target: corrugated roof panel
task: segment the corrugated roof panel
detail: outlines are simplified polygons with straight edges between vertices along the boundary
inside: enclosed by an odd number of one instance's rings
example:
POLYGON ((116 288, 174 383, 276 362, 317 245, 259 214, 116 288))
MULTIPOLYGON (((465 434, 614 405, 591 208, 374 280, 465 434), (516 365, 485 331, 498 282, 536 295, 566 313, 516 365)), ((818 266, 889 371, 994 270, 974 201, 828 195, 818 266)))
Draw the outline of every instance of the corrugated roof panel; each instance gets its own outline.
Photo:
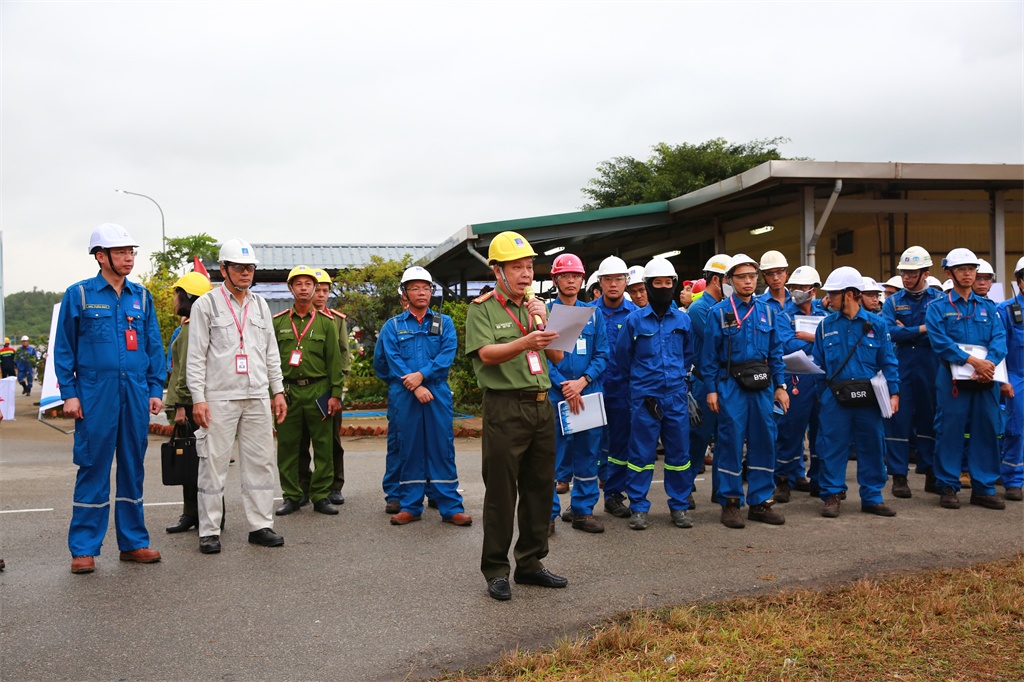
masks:
POLYGON ((386 260, 399 260, 408 253, 414 261, 424 257, 434 248, 435 244, 256 244, 252 245, 260 262, 260 269, 269 270, 290 269, 300 264, 330 269, 341 269, 366 266, 372 256, 376 255, 386 260))

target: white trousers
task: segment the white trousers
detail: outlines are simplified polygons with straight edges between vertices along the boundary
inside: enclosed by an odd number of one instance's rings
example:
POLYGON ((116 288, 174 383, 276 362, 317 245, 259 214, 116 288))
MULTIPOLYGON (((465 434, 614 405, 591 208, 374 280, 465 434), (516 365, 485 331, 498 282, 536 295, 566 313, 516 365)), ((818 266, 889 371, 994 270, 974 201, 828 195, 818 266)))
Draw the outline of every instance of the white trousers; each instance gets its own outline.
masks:
POLYGON ((274 446, 270 399, 256 399, 209 401, 210 427, 197 430, 197 452, 199 459, 198 486, 199 536, 220 535, 225 483, 236 434, 238 439, 238 453, 244 514, 250 532, 273 527, 273 499, 275 488, 276 455, 274 446))

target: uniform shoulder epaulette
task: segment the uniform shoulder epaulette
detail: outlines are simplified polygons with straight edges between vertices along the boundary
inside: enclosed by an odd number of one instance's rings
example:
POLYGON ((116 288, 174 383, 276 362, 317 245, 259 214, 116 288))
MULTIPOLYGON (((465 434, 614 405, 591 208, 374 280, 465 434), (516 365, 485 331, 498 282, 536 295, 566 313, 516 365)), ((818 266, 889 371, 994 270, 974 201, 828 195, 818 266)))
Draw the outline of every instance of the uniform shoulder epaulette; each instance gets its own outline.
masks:
POLYGON ((341 311, 336 309, 335 309, 328 311, 330 312, 335 316, 345 319, 347 318, 347 315, 341 311))
POLYGON ((328 318, 329 319, 333 319, 334 315, 333 315, 331 310, 326 308, 322 310, 317 310, 318 314, 322 315, 328 318))
POLYGON ((493 296, 494 292, 490 291, 478 297, 471 302, 477 304, 481 304, 493 296))
POLYGON ((286 309, 286 310, 280 312, 274 315, 273 314, 273 318, 277 318, 287 314, 289 313, 290 309, 286 309))

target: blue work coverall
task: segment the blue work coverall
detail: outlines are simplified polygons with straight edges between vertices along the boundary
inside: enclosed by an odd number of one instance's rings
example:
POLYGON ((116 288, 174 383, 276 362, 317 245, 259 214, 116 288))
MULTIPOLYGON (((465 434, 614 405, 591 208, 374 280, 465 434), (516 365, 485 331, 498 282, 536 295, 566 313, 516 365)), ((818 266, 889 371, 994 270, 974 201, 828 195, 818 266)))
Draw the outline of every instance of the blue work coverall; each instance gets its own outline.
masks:
MULTIPOLYGON (((599 498, 598 475, 598 462, 601 457, 600 449, 601 429, 592 429, 564 436, 560 425, 556 425, 556 481, 573 481, 571 496, 571 510, 574 515, 583 516, 590 515, 599 498)), ((557 412, 559 403, 565 400, 561 390, 561 382, 579 379, 585 374, 593 380, 582 392, 583 396, 603 391, 600 378, 608 364, 609 351, 603 316, 595 311, 578 338, 574 351, 565 353, 562 362, 549 364, 549 373, 552 386, 549 392, 550 399, 557 412)), ((552 518, 558 517, 561 511, 559 498, 556 492, 553 501, 552 518)), ((577 301, 575 307, 592 307, 588 304, 577 301)), ((556 297, 552 305, 563 305, 556 297)))
MULTIPOLYGON (((819 399, 821 375, 813 374, 786 374, 787 390, 790 396, 789 410, 777 420, 778 435, 776 446, 776 481, 786 481, 792 489, 798 479, 804 477, 803 453, 804 436, 808 431, 811 457, 810 477, 816 483, 819 463, 816 440, 818 432, 820 403, 819 399)), ((805 314, 789 299, 783 313, 775 318, 784 356, 802 350, 811 355, 814 342, 802 341, 796 337, 795 316, 805 314)), ((826 312, 813 300, 809 317, 826 317, 826 312)))
POLYGON ((705 329, 710 311, 717 302, 706 290, 704 295, 692 303, 687 312, 690 318, 693 331, 693 355, 687 360, 693 364, 690 378, 690 394, 701 409, 702 418, 700 425, 690 428, 689 445, 690 460, 694 478, 701 469, 706 451, 714 436, 717 426, 717 415, 709 410, 706 405, 707 389, 700 367, 705 329))
POLYGON ((936 445, 934 466, 937 486, 940 492, 949 488, 959 492, 964 433, 971 433, 968 463, 973 495, 995 495, 995 482, 1000 474, 1000 450, 996 435, 1000 432, 999 383, 993 382, 976 390, 954 386, 949 365, 963 365, 968 355, 957 344, 981 345, 987 349, 987 360, 998 365, 1007 355, 1006 331, 994 303, 971 292, 967 301, 951 290, 927 306, 926 323, 932 347, 942 363, 936 372, 937 406, 935 418, 936 445))
POLYGON ((108 526, 110 506, 110 469, 116 453, 115 525, 118 547, 122 552, 149 547, 149 536, 144 522, 143 503, 144 456, 147 448, 150 398, 161 398, 166 377, 164 353, 157 318, 150 293, 142 285, 125 280, 120 297, 100 274, 68 287, 62 299, 54 345, 54 366, 62 400, 76 398, 81 402, 84 418, 76 420, 73 461, 78 467, 68 541, 72 556, 98 556, 108 526), (126 331, 135 330, 137 350, 127 350, 126 331))
POLYGON ((385 382, 388 387, 387 414, 388 428, 386 444, 385 470, 382 481, 382 486, 386 502, 396 501, 400 500, 399 490, 400 470, 400 462, 398 444, 397 407, 399 403, 401 392, 407 392, 400 380, 395 381, 390 372, 383 348, 382 335, 378 335, 375 345, 373 360, 373 369, 378 378, 385 382))
POLYGON ((857 449, 857 475, 862 508, 882 504, 882 490, 887 480, 883 420, 877 403, 861 407, 848 407, 839 404, 827 384, 831 381, 870 380, 881 370, 891 396, 899 394, 900 388, 898 367, 885 319, 862 308, 852 320, 839 312, 830 313, 819 325, 815 335, 812 356, 826 376, 820 383, 821 404, 820 417, 822 427, 818 432, 819 478, 820 496, 823 501, 846 490, 846 476, 851 438, 857 449))
POLYGON ((910 439, 912 428, 915 434, 918 473, 932 473, 935 447, 936 378, 939 367, 939 360, 932 347, 930 334, 920 332, 919 327, 925 324, 926 308, 943 295, 927 286, 918 297, 903 289, 885 299, 882 314, 894 345, 899 367, 899 377, 901 394, 900 409, 891 419, 885 421, 886 462, 888 475, 908 475, 910 439))
POLYGON ((664 464, 664 483, 670 510, 686 510, 693 487, 694 470, 689 460, 689 416, 686 375, 693 351, 693 333, 689 316, 671 305, 661 319, 649 305, 628 315, 616 342, 615 351, 616 364, 628 375, 630 386, 630 434, 628 444, 628 476, 625 487, 631 513, 648 512, 651 505, 647 497, 653 477, 657 445, 660 436, 665 449, 664 464), (648 404, 657 404, 662 414, 660 420, 648 409, 648 404))
POLYGON ((451 317, 427 309, 421 322, 409 310, 390 319, 381 330, 380 339, 389 374, 398 391, 389 391, 389 402, 395 397, 400 472, 398 493, 402 509, 416 516, 421 515, 428 483, 432 485, 432 493, 442 517, 446 519, 464 511, 462 498, 458 491, 453 428, 453 399, 447 378, 457 350, 457 336, 451 317), (403 386, 401 377, 414 372, 423 373, 422 385, 433 394, 433 400, 421 404, 412 392, 403 386), (440 333, 430 333, 435 317, 440 319, 440 333))
POLYGON ((604 499, 614 498, 622 501, 628 476, 628 446, 630 434, 630 392, 627 369, 619 366, 614 353, 618 337, 627 317, 639 307, 624 297, 618 308, 607 307, 603 296, 595 305, 603 316, 605 332, 610 355, 607 367, 602 377, 608 423, 603 436, 603 464, 599 463, 599 479, 604 480, 604 499))
POLYGON ((749 303, 734 295, 712 306, 705 331, 701 362, 701 371, 709 393, 717 392, 720 409, 718 422, 713 474, 718 503, 724 507, 729 498, 738 499, 741 507, 745 502, 742 479, 743 447, 747 443, 748 479, 747 501, 751 505, 759 505, 770 499, 774 491, 775 444, 777 428, 773 414, 774 387, 784 384, 784 365, 782 359, 782 347, 774 322, 774 314, 764 302, 752 297, 749 303), (764 362, 772 383, 762 391, 748 391, 742 388, 727 370, 730 360, 732 365, 749 362, 764 362), (728 320, 735 304, 736 321, 728 320))
POLYGON ((19 345, 15 350, 14 354, 17 370, 17 378, 19 383, 28 391, 32 389, 36 361, 38 356, 34 346, 23 347, 19 345))
POLYGON ((1024 323, 1014 323, 1012 306, 1016 305, 1024 314, 1024 294, 1018 294, 1015 298, 1003 302, 997 307, 1006 335, 1007 352, 1006 365, 1009 379, 1014 391, 1014 398, 1003 398, 1006 417, 1005 429, 1002 444, 1001 476, 1004 489, 1024 487, 1024 323))

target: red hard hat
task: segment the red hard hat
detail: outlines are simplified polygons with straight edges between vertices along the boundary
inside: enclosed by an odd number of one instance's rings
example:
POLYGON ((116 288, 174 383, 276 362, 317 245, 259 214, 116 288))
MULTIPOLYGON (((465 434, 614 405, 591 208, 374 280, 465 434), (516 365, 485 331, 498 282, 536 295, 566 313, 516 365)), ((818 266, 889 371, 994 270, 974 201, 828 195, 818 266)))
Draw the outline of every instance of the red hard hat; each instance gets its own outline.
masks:
POLYGON ((693 283, 692 292, 694 294, 702 292, 706 289, 706 280, 702 278, 702 279, 697 280, 693 283))
POLYGON ((565 273, 577 273, 585 276, 584 265, 579 257, 573 254, 566 253, 556 257, 552 265, 551 272, 552 276, 565 273))

